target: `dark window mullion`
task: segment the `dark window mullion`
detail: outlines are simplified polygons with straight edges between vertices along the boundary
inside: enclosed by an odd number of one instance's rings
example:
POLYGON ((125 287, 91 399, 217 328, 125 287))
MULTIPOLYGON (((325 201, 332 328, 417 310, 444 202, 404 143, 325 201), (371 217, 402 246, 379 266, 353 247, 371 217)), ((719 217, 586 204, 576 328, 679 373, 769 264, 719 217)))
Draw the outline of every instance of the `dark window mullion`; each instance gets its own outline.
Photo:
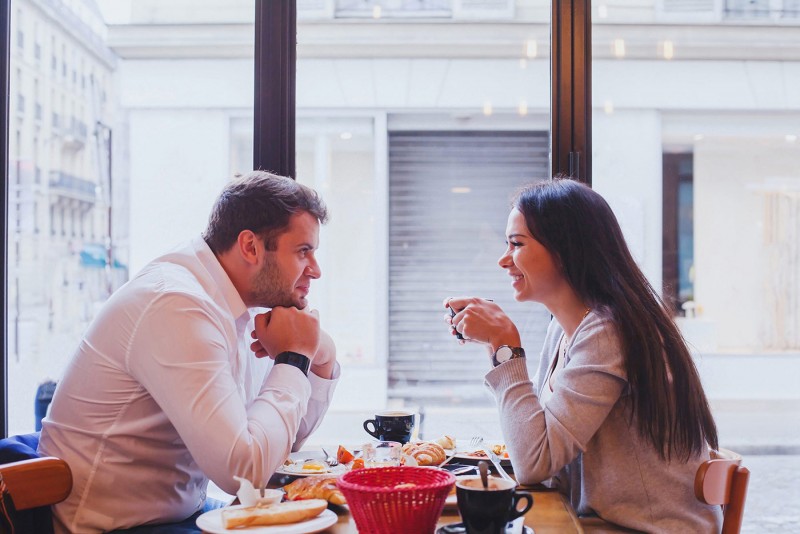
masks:
POLYGON ((552 3, 551 37, 551 103, 552 175, 569 175, 591 186, 591 0, 559 0, 552 3))
POLYGON ((3 237, 3 251, 0 272, 2 303, 0 310, 0 319, 2 319, 2 352, 0 366, 0 437, 6 437, 8 432, 7 411, 8 404, 7 391, 8 370, 7 363, 8 348, 7 315, 7 281, 8 247, 9 240, 7 224, 8 208, 8 123, 9 83, 10 19, 10 0, 0 0, 0 50, 4 51, 0 56, 0 92, 3 96, 0 100, 0 164, 2 164, 2 175, 3 179, 2 196, 0 200, 0 230, 3 237))
POLYGON ((260 169, 295 178, 295 111, 296 49, 296 0, 256 0, 255 27, 254 169, 260 169))

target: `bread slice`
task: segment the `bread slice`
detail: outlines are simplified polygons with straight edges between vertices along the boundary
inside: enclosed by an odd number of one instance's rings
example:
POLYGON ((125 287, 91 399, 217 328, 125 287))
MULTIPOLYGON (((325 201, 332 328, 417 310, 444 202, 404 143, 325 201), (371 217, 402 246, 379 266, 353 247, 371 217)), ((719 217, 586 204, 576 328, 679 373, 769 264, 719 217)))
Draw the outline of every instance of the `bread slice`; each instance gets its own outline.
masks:
POLYGON ((275 504, 265 507, 256 507, 233 509, 222 509, 222 520, 224 528, 229 529, 242 527, 275 525, 295 523, 316 517, 326 509, 327 501, 320 499, 312 499, 299 501, 289 501, 275 504))

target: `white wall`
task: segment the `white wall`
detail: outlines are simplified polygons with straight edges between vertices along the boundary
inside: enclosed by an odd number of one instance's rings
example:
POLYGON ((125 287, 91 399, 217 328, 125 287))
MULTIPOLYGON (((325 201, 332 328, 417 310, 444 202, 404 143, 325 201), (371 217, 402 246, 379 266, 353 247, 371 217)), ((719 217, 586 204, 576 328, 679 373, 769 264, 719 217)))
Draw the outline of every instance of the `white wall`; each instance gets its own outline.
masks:
POLYGON ((655 289, 660 292, 662 267, 662 242, 661 238, 662 216, 662 155, 660 114, 654 110, 616 109, 610 115, 598 110, 593 116, 593 187, 608 201, 619 221, 632 254, 655 289))
POLYGON ((144 61, 127 60, 121 63, 119 85, 120 103, 127 113, 129 138, 128 161, 117 161, 118 166, 130 166, 130 211, 136 215, 130 220, 130 267, 132 276, 148 262, 178 243, 198 235, 204 230, 213 201, 228 179, 230 122, 231 115, 252 108, 253 95, 252 63, 247 61, 166 61, 162 60, 144 61))

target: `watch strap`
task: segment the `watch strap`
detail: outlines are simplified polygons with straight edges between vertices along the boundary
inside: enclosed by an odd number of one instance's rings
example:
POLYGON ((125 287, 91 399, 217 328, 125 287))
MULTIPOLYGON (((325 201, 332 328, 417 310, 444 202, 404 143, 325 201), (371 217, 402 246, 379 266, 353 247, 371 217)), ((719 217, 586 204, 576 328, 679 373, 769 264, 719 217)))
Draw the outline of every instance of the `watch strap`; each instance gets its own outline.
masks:
POLYGON ((302 354, 290 351, 286 351, 277 355, 274 360, 275 364, 286 364, 299 368, 307 377, 311 360, 306 356, 302 354))

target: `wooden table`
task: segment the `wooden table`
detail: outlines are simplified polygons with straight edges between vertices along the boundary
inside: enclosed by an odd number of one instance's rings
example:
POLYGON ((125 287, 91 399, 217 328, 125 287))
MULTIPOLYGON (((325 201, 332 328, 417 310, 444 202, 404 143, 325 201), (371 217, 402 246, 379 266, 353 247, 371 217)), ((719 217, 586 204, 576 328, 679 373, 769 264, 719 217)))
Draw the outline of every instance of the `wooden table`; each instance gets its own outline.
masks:
MULTIPOLYGON (((532 527, 536 534, 583 534, 583 529, 573 509, 561 494, 555 491, 536 488, 530 490, 534 499, 534 505, 525 517, 525 525, 532 527)), ((354 520, 348 513, 339 514, 339 522, 323 532, 329 534, 358 534, 354 520)), ((460 517, 456 508, 447 506, 438 523, 436 528, 452 523, 460 522, 460 517)))

